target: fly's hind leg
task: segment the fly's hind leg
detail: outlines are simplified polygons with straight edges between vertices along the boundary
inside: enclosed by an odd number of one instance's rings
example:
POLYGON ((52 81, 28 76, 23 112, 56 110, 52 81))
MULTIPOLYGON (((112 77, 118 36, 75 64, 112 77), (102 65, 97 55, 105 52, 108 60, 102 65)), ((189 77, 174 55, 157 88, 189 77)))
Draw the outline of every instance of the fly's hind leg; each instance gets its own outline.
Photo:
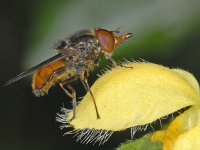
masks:
POLYGON ((87 76, 88 78, 88 75, 85 71, 84 76, 83 78, 80 78, 83 85, 87 93, 88 92, 89 92, 92 98, 94 104, 97 117, 97 119, 100 119, 100 117, 96 103, 95 99, 92 92, 88 83, 87 76))
POLYGON ((74 119, 76 115, 76 105, 77 107, 76 93, 75 89, 67 82, 66 81, 61 83, 60 84, 61 87, 67 95, 72 98, 73 113, 73 115, 71 119, 70 120, 70 121, 74 119), (65 89, 64 85, 68 86, 67 87, 71 92, 71 93, 67 90, 65 89))

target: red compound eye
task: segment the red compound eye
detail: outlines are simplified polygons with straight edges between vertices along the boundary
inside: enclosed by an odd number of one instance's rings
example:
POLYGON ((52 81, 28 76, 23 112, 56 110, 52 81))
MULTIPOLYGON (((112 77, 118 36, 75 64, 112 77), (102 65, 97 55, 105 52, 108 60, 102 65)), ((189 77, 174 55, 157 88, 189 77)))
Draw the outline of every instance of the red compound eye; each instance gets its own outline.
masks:
POLYGON ((114 49, 115 49, 125 42, 125 41, 133 36, 133 34, 131 33, 123 34, 119 36, 117 36, 114 34, 119 32, 114 31, 110 31, 103 29, 97 29, 96 28, 95 33, 98 39, 100 45, 103 49, 105 51, 109 53, 112 53, 114 49))
POLYGON ((99 43, 103 49, 104 50, 109 53, 111 53, 113 51, 115 42, 114 40, 113 33, 104 29, 97 29, 95 32, 97 37, 99 41, 99 43))

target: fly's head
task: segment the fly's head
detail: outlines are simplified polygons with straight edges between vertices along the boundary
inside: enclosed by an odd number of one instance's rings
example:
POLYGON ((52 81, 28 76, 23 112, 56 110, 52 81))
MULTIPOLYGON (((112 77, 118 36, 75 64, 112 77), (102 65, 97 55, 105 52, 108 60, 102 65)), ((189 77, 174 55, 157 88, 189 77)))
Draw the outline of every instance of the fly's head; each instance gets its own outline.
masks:
POLYGON ((119 36, 116 35, 116 33, 119 33, 119 30, 113 31, 109 31, 105 29, 103 29, 97 28, 99 29, 95 29, 95 33, 100 45, 104 51, 108 52, 106 53, 111 53, 119 46, 130 38, 131 38, 133 34, 131 33, 123 34, 119 36))

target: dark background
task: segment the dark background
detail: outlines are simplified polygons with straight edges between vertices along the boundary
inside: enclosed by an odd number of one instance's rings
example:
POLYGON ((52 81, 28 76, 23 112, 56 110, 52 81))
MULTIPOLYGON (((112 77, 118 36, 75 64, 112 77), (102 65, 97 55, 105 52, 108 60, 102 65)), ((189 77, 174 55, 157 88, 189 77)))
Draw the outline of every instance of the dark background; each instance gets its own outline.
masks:
MULTIPOLYGON (((137 60, 141 58, 151 62, 161 64, 165 66, 182 68, 194 74, 198 81, 200 81, 200 65, 199 61, 200 51, 200 21, 197 1, 190 1, 194 5, 187 6, 187 1, 175 1, 177 4, 169 4, 173 2, 171 0, 161 6, 166 8, 166 12, 162 17, 162 9, 152 14, 148 14, 152 6, 156 6, 158 1, 154 0, 148 1, 143 1, 139 5, 137 1, 111 1, 109 6, 105 3, 98 4, 98 1, 92 3, 88 0, 83 3, 80 1, 64 1, 60 0, 56 1, 45 0, 41 2, 38 0, 33 1, 21 0, 10 0, 6 1, 1 1, 0 10, 0 80, 1 82, 5 81, 24 70, 55 53, 51 49, 54 43, 64 35, 80 29, 95 26, 101 26, 110 29, 116 27, 122 26, 122 32, 134 32, 134 38, 120 48, 113 57, 118 60, 124 58, 137 60), (165 18, 181 18, 176 14, 183 14, 183 20, 171 23, 165 22, 165 18), (141 11, 141 13, 130 15, 132 13, 131 8, 132 4, 135 10, 141 11), (145 20, 148 15, 153 16, 149 20, 149 24, 145 24, 145 20), (175 10, 170 10, 171 5, 175 5, 180 6, 175 10), (65 24, 66 31, 57 24, 65 24), (76 24, 81 17, 83 24, 76 24), (68 14, 64 11, 69 11, 72 15, 67 16, 68 14), (65 6, 71 9, 65 10, 65 6), (129 9, 124 6, 130 5, 129 9), (141 6, 136 9, 135 5, 141 6), (53 53, 48 54, 49 50, 53 53), (86 10, 85 14, 82 10, 86 10), (87 10, 88 7, 92 10, 87 10), (122 22, 119 24, 115 23, 122 22)), ((52 150, 57 149, 61 150, 68 149, 112 149, 117 147, 123 141, 125 141, 130 138, 129 132, 119 133, 115 133, 107 143, 102 146, 84 145, 75 142, 71 135, 62 136, 64 132, 59 129, 60 124, 55 121, 56 113, 58 113, 63 104, 67 107, 71 108, 70 100, 58 86, 50 90, 49 94, 43 97, 37 98, 32 93, 30 77, 7 87, 0 89, 0 115, 1 119, 0 126, 0 150, 7 150, 13 149, 18 150, 29 150, 33 149, 52 150)), ((79 96, 83 96, 85 93, 81 84, 78 81, 75 85, 79 96)), ((95 73, 99 70, 91 74, 90 85, 97 78, 95 73)), ((106 60, 100 67, 101 68, 106 64, 106 60)))

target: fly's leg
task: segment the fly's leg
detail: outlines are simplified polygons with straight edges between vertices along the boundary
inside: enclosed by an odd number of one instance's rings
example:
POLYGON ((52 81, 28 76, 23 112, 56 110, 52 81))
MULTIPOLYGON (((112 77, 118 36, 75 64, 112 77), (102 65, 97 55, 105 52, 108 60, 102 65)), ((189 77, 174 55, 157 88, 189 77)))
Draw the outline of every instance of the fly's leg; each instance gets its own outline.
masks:
POLYGON ((105 51, 104 54, 105 58, 109 60, 111 62, 112 66, 112 67, 116 67, 117 65, 116 61, 107 53, 105 51))
POLYGON ((61 87, 67 95, 72 98, 73 113, 73 115, 71 119, 69 120, 71 121, 75 118, 76 114, 76 108, 77 104, 76 97, 76 92, 74 88, 67 82, 64 82, 60 83, 60 85, 61 87), (67 85, 67 87, 71 92, 71 93, 67 90, 65 89, 64 85, 67 85))
POLYGON ((106 58, 107 59, 111 62, 112 66, 112 67, 116 67, 117 65, 125 68, 131 68, 133 67, 126 66, 122 64, 117 64, 116 62, 108 53, 104 52, 104 54, 106 58))
POLYGON ((88 83, 87 77, 89 76, 85 75, 83 76, 85 77, 81 78, 81 81, 87 93, 88 92, 89 92, 91 96, 94 103, 96 113, 97 117, 97 119, 100 119, 100 117, 97 107, 95 99, 92 92, 88 83))

